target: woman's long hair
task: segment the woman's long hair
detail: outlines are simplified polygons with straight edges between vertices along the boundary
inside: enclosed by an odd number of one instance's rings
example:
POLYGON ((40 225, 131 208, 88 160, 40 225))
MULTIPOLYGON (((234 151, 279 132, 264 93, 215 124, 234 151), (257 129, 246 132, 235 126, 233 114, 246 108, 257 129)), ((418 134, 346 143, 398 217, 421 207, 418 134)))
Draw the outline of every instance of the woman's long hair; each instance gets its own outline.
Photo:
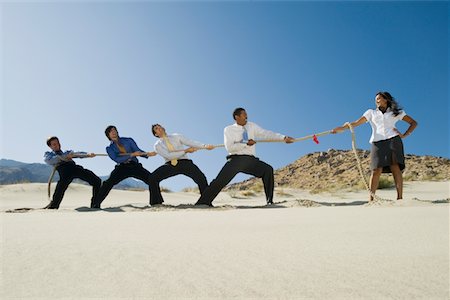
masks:
POLYGON ((387 102, 387 107, 391 108, 391 109, 393 112, 394 116, 396 116, 403 110, 399 105, 393 96, 388 92, 384 91, 385 92, 379 92, 375 95, 377 96, 379 95, 384 98, 387 102))

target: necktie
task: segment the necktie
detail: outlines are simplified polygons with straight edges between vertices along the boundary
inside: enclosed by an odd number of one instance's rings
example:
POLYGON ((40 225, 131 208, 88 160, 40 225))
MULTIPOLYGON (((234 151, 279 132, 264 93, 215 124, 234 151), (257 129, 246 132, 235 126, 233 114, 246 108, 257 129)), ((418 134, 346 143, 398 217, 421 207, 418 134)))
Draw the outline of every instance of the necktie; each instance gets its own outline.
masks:
POLYGON ((119 142, 116 143, 116 144, 118 148, 120 153, 122 154, 126 153, 126 150, 124 146, 119 142))
POLYGON ((248 133, 245 127, 243 127, 243 138, 242 142, 245 143, 249 142, 248 141, 248 133))
MULTIPOLYGON (((174 151, 175 149, 173 145, 172 145, 167 137, 168 136, 164 136, 163 138, 167 147, 169 151, 174 151)), ((178 162, 178 160, 177 159, 173 159, 170 161, 172 166, 176 166, 178 162)))

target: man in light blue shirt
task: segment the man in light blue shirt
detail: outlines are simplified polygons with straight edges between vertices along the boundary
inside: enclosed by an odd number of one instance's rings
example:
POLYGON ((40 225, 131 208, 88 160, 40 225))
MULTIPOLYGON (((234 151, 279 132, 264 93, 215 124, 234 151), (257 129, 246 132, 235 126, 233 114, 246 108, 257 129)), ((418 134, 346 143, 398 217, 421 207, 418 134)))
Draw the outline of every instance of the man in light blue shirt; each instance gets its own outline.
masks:
POLYGON ((51 201, 49 205, 44 208, 49 209, 58 209, 63 198, 65 192, 73 179, 78 178, 89 183, 93 188, 93 194, 91 200, 91 207, 93 207, 99 192, 102 180, 91 171, 80 166, 75 163, 72 158, 79 157, 96 157, 93 153, 88 154, 85 152, 62 151, 59 140, 55 135, 47 139, 47 145, 53 150, 45 152, 44 157, 44 161, 48 164, 56 168, 60 178, 57 184, 51 201))

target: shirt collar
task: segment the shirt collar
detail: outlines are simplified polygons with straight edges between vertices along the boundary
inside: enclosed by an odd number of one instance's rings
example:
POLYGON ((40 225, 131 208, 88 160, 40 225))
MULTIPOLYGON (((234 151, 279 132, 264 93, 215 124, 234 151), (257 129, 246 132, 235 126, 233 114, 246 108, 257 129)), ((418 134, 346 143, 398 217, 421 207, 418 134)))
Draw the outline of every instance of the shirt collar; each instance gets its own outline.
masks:
MULTIPOLYGON (((387 108, 385 113, 391 112, 392 111, 390 107, 387 108)), ((376 111, 381 113, 382 113, 382 112, 377 106, 376 111)))
POLYGON ((246 125, 240 125, 236 123, 232 124, 236 127, 239 128, 244 128, 249 124, 247 121, 246 125))

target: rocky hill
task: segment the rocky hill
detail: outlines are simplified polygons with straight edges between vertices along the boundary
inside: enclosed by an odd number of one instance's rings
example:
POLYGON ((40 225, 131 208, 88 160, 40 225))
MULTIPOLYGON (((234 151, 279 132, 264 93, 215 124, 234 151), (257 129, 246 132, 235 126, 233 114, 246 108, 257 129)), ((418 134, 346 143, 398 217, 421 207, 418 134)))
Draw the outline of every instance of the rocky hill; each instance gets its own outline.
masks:
MULTIPOLYGON (((288 165, 275 171, 275 178, 276 186, 302 189, 309 190, 313 192, 328 191, 347 189, 353 190, 364 189, 364 185, 359 174, 355 157, 352 150, 337 150, 331 149, 326 152, 317 152, 308 154, 288 165)), ((406 165, 403 175, 405 181, 433 181, 450 180, 450 160, 446 158, 429 156, 405 155, 406 165)), ((257 178, 253 178, 242 182, 231 185, 226 190, 245 190, 262 191, 262 180, 257 178)), ((371 177, 369 168, 370 160, 370 151, 358 150, 358 155, 361 161, 363 169, 366 173, 367 178, 371 177)), ((393 186, 393 179, 390 174, 388 175, 382 175, 380 182, 381 187, 393 186)))

